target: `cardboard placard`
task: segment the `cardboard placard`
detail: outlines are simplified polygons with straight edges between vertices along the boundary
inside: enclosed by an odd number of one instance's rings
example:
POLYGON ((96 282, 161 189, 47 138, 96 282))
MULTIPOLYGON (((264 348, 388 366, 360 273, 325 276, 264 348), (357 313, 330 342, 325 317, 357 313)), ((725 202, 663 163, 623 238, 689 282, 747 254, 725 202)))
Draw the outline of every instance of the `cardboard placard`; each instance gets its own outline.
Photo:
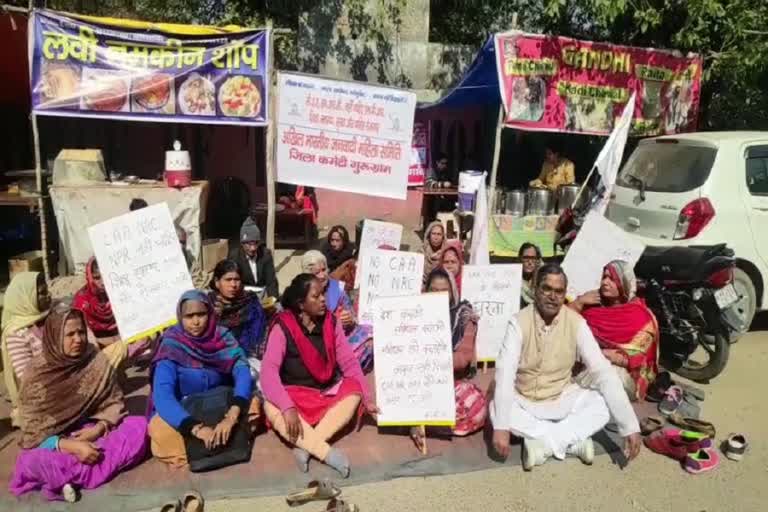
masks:
POLYGON ((382 297, 412 296, 421 293, 424 259, 424 255, 416 253, 375 249, 370 249, 365 256, 360 286, 358 316, 360 325, 373 325, 373 303, 376 298, 382 297))
POLYGON ((402 236, 403 226, 399 224, 368 219, 364 219, 362 232, 359 244, 358 264, 354 288, 359 288, 362 266, 365 258, 365 254, 368 249, 376 249, 384 245, 393 247, 399 250, 402 236))
POLYGON ((479 316, 476 351, 478 361, 495 361, 505 335, 508 322, 513 314, 519 311, 522 281, 522 264, 495 264, 493 265, 464 265, 462 277, 462 299, 468 300, 473 306, 474 310, 479 316))
POLYGON ((568 278, 568 298, 573 299, 586 292, 599 288, 604 266, 614 260, 622 260, 628 262, 633 268, 644 251, 645 245, 625 232, 601 214, 593 211, 588 214, 576 238, 565 257, 562 266, 568 278))
POLYGON ((378 417, 378 426, 426 425, 441 426, 453 426, 455 422, 455 397, 453 373, 453 354, 447 293, 429 293, 412 297, 380 298, 374 301, 374 330, 377 334, 374 349, 377 404, 381 411, 378 417))
POLYGON ((182 293, 193 288, 192 282, 167 203, 161 203, 119 216, 90 227, 88 232, 117 323, 121 338, 126 341, 133 341, 152 334, 176 323, 176 307, 182 293))

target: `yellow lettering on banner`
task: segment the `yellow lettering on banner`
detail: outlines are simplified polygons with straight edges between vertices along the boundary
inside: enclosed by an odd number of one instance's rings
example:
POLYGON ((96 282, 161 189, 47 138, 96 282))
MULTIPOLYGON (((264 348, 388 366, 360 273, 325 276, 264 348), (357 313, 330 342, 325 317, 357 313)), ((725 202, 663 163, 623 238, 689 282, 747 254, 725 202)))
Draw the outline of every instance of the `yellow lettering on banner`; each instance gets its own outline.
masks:
POLYGON ((66 60, 70 58, 76 59, 82 62, 93 63, 96 59, 96 36, 92 29, 85 27, 81 27, 77 36, 56 32, 43 32, 43 39, 42 52, 44 57, 49 60, 66 60))
POLYGON ((201 67, 204 63, 205 47, 188 47, 186 48, 181 48, 180 52, 181 52, 184 65, 189 66, 201 67))
POLYGON ((248 65, 254 70, 258 69, 258 57, 259 45, 255 44, 247 45, 239 41, 232 44, 214 49, 212 61, 213 65, 218 68, 236 69, 240 67, 241 62, 248 65))
POLYGON ((610 69, 612 61, 612 56, 611 54, 606 52, 602 54, 600 62, 600 70, 603 71, 607 71, 610 69))
POLYGON ((617 53, 612 50, 597 50, 585 47, 581 48, 574 46, 566 46, 561 51, 561 58, 564 64, 571 67, 579 69, 588 69, 606 71, 617 73, 631 73, 631 55, 628 53, 617 53))

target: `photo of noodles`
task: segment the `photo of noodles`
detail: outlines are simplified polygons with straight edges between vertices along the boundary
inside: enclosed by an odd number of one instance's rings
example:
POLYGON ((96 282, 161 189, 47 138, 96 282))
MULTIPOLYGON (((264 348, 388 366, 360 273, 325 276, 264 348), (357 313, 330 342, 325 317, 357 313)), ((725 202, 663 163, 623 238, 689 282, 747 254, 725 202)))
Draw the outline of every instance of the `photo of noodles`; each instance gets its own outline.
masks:
POLYGON ((72 66, 64 64, 52 64, 45 62, 43 66, 40 93, 44 102, 54 104, 58 106, 65 106, 70 105, 75 106, 79 106, 79 91, 81 79, 79 70, 72 66))
POLYGON ((225 81, 219 90, 219 107, 223 115, 235 117, 246 117, 250 118, 258 116, 261 110, 262 96, 260 90, 249 77, 243 76, 232 76, 225 81))
POLYGON ((83 73, 81 109, 108 112, 128 112, 128 94, 129 90, 128 79, 125 75, 114 71, 91 68, 84 68, 83 73))
POLYGON ((173 96, 173 76, 163 73, 156 74, 135 78, 132 80, 132 101, 131 110, 135 112, 146 112, 164 114, 173 114, 175 111, 175 104, 173 96))
POLYGON ((186 115, 215 116, 215 87, 212 81, 197 73, 192 73, 183 83, 179 89, 178 96, 179 107, 182 113, 186 115))

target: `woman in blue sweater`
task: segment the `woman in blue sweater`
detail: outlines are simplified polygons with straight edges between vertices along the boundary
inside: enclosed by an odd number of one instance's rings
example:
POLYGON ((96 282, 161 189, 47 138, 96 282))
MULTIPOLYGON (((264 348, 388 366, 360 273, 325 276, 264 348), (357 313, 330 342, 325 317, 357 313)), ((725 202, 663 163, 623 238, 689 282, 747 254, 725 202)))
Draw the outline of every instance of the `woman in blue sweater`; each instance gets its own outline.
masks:
POLYGON ((227 444, 233 429, 242 414, 247 413, 251 399, 253 383, 246 355, 230 331, 217 325, 213 306, 205 293, 196 289, 183 293, 177 308, 178 324, 165 332, 152 366, 152 399, 155 413, 149 424, 152 454, 157 458, 175 467, 182 467, 188 464, 184 439, 190 435, 200 439, 208 449, 227 444), (222 385, 233 386, 233 401, 224 418, 214 427, 207 426, 187 412, 181 402, 185 397, 204 392, 222 385))

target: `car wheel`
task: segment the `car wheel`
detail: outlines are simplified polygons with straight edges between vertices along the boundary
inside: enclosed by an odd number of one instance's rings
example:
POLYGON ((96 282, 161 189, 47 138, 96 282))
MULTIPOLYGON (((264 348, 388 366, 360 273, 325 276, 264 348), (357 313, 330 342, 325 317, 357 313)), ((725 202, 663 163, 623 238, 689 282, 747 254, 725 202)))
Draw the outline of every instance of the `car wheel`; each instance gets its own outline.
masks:
POLYGON ((757 295, 755 287, 751 279, 747 273, 739 268, 735 268, 733 284, 739 297, 739 300, 723 312, 723 317, 730 330, 730 342, 734 343, 748 331, 756 312, 757 304, 757 295))

